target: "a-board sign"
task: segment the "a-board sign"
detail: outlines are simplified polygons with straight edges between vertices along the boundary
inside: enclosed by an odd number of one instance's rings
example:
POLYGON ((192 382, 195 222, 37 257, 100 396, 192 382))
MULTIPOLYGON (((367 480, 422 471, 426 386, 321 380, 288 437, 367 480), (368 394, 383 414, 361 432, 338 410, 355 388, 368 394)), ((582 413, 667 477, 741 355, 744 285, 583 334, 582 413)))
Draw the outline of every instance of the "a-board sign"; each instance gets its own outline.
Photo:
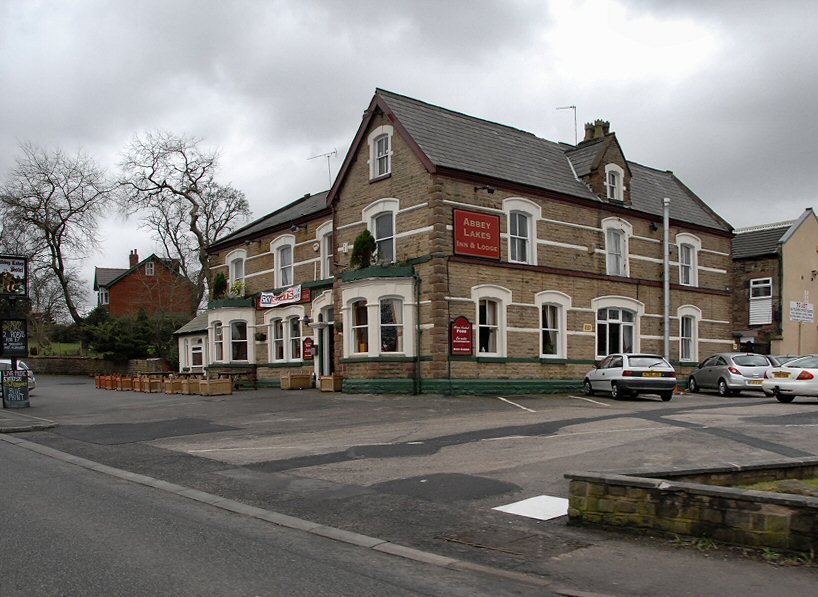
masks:
POLYGON ((28 380, 27 371, 0 371, 2 375, 2 383, 3 405, 6 408, 21 408, 29 406, 28 380))
POLYGON ((4 357, 28 357, 27 321, 23 319, 11 319, 9 320, 0 320, 0 354, 4 357))
POLYGON ((27 258, 19 256, 0 255, 0 296, 24 297, 28 295, 28 282, 27 278, 28 270, 28 266, 27 258))

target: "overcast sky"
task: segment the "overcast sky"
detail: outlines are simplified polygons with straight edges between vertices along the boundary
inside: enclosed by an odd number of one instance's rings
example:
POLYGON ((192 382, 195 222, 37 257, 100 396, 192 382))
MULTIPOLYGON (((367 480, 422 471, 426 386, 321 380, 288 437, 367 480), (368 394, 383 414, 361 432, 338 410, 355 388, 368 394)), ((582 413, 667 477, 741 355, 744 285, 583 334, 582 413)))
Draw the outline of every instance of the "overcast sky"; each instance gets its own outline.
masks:
MULTIPOLYGON (((0 176, 5 177, 23 140, 71 151, 82 148, 114 171, 123 148, 135 133, 159 128, 204 139, 203 145, 221 151, 219 180, 245 191, 255 219, 303 195, 330 187, 326 158, 308 159, 338 149, 328 164, 334 178, 376 86, 527 131, 553 141, 574 142, 574 113, 556 107, 576 105, 580 140, 584 123, 600 117, 610 121, 628 160, 672 172, 735 228, 793 219, 815 204, 818 169, 818 41, 818 3, 813 0, 765 2, 733 0, 550 0, 291 0, 287 1, 127 0, 0 0, 0 176)), ((126 268, 129 249, 138 248, 141 258, 158 249, 147 234, 135 232, 138 223, 113 217, 101 229, 101 250, 84 262, 90 288, 94 266, 126 268)))

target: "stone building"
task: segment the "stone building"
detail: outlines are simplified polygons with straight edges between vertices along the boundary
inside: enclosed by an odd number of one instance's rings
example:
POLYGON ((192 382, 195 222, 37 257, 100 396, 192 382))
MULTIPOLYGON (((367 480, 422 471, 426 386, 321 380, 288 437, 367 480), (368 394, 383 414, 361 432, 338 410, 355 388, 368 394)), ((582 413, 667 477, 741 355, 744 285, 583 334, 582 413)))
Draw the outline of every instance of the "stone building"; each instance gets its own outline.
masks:
POLYGON ((683 370, 708 353, 729 348, 732 343, 730 271, 732 228, 671 173, 628 161, 607 121, 586 124, 585 139, 576 146, 544 140, 524 131, 466 115, 383 90, 376 90, 329 193, 306 197, 242 229, 211 247, 212 260, 235 280, 243 281, 243 295, 212 303, 206 320, 210 368, 251 368, 259 382, 275 385, 283 374, 311 371, 317 378, 332 373, 343 378, 343 391, 427 393, 510 393, 555 391, 578 387, 583 374, 600 356, 619 351, 663 352, 665 319, 669 320, 670 358, 683 370), (375 238, 374 264, 360 269, 350 263, 356 240, 366 228, 375 238), (670 284, 669 313, 664 313, 663 199, 669 199, 670 284))

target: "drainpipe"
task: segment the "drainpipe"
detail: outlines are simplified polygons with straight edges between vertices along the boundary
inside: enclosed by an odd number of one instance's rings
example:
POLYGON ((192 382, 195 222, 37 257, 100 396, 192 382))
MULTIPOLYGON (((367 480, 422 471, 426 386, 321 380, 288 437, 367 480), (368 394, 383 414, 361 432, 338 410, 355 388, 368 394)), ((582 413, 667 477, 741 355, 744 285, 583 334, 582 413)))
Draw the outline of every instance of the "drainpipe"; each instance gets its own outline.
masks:
POLYGON ((663 350, 665 359, 669 360, 670 356, 670 293, 669 262, 670 252, 669 229, 669 218, 670 198, 663 198, 663 255, 664 279, 663 284, 664 306, 663 312, 664 342, 663 350))
POLYGON ((415 281, 416 299, 416 321, 415 330, 416 340, 414 382, 414 392, 416 395, 421 393, 422 389, 422 381, 420 368, 421 362, 420 358, 421 346, 420 301, 420 287, 421 281, 416 269, 412 275, 415 281))

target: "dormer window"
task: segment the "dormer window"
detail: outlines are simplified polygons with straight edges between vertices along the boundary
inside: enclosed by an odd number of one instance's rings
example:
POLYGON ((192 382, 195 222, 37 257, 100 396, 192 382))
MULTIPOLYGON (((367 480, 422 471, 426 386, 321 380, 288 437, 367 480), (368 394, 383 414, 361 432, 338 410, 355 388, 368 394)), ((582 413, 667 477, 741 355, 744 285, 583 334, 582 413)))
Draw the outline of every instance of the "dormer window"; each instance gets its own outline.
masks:
POLYGON ((373 130, 368 137, 369 153, 370 180, 374 180, 389 176, 391 174, 392 156, 393 155, 392 144, 393 127, 389 125, 382 125, 373 130))
POLYGON ((145 264, 145 272, 146 276, 154 276, 155 272, 155 265, 153 261, 150 261, 145 264))
POLYGON ((607 164, 605 168, 605 177, 606 195, 607 199, 619 202, 624 202, 624 170, 616 164, 607 164))

